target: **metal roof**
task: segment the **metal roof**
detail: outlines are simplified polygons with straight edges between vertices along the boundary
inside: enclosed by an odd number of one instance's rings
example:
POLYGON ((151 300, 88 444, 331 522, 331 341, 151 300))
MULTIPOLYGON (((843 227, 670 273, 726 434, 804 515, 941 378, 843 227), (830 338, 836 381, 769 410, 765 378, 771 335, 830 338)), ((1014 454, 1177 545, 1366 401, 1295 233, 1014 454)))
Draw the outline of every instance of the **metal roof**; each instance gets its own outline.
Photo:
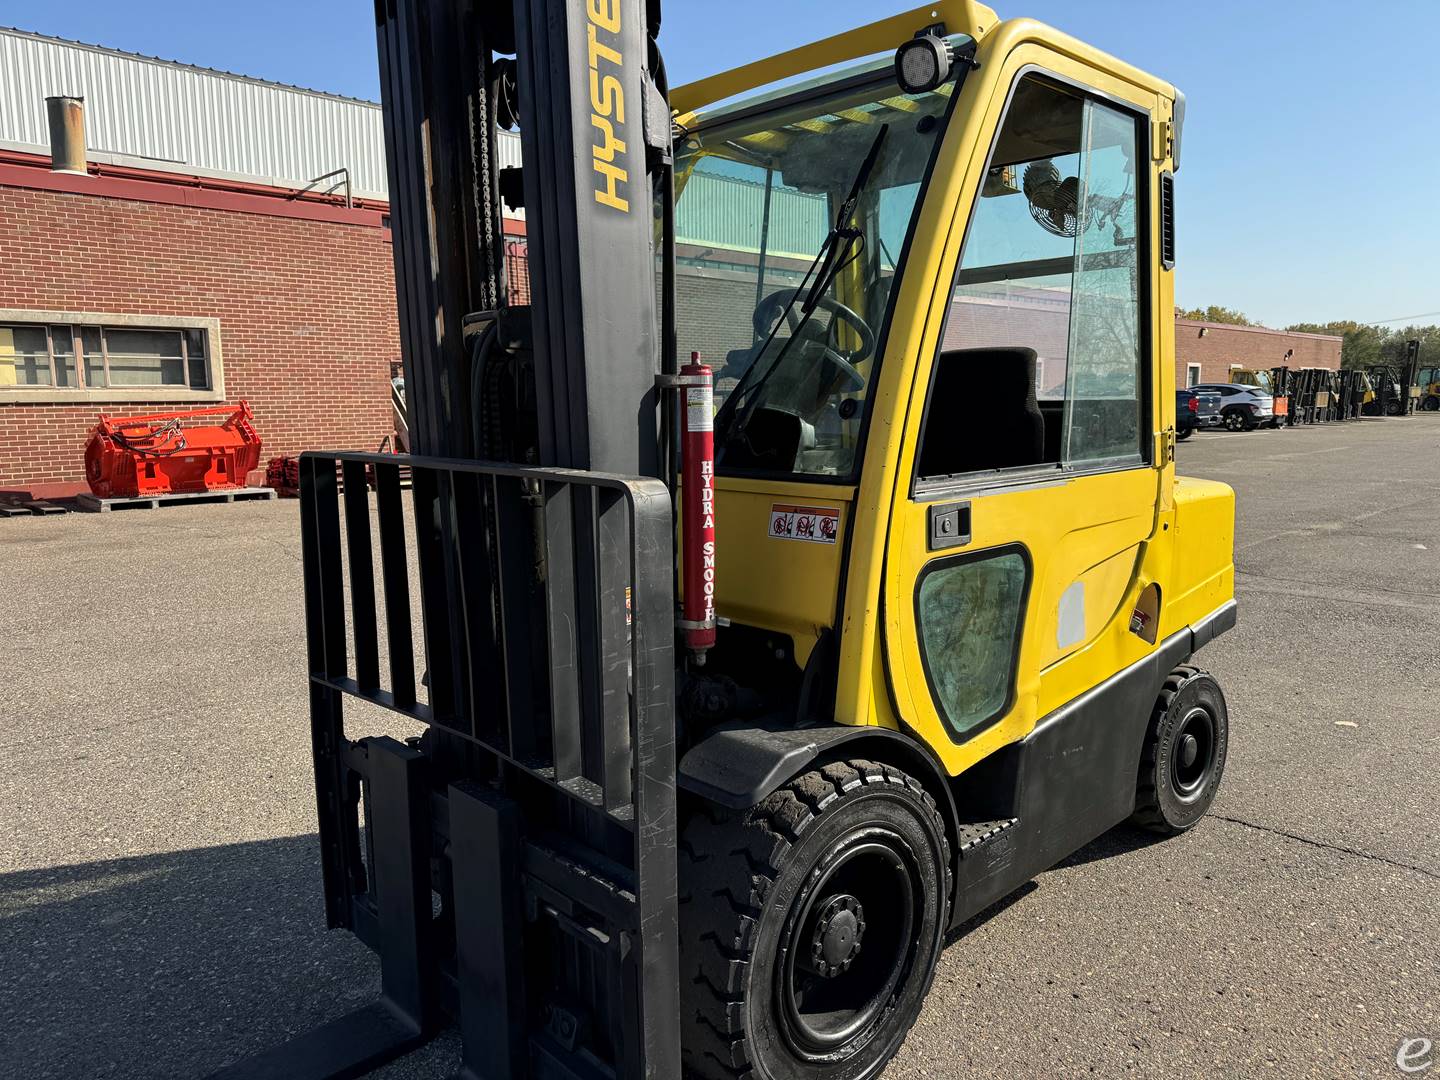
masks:
MULTIPOLYGON (((48 132, 44 98, 55 94, 84 97, 88 149, 115 159, 169 171, 240 178, 280 186, 298 187, 337 168, 349 169, 353 195, 386 199, 387 189, 381 109, 375 103, 13 29, 0 28, 0 143, 48 153, 48 132)), ((507 164, 518 164, 518 137, 510 136, 501 150, 507 164)))
MULTIPOLYGON (((387 189, 381 109, 377 103, 0 26, 0 144, 42 153, 49 152, 45 98, 56 94, 84 97, 87 150, 98 159, 187 174, 213 175, 299 188, 317 177, 343 167, 349 169, 353 196, 386 199, 387 189)), ((697 171, 689 180, 697 196, 681 201, 677 211, 677 235, 681 241, 743 251, 758 251, 763 187, 739 178, 697 171)), ((829 228, 825 199, 776 186, 771 213, 770 253, 810 258, 829 228)), ((501 166, 520 165, 520 136, 501 132, 501 166)))

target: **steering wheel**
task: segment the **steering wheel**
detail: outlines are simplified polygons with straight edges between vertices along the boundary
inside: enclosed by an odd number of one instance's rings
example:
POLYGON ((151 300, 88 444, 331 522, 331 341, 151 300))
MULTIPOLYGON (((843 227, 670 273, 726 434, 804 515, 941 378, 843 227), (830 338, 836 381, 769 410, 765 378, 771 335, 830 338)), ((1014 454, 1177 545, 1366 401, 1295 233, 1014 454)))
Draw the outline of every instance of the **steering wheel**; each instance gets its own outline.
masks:
MULTIPOLYGON (((836 367, 850 385, 843 392, 857 392, 865 386, 865 377, 855 366, 871 356, 875 346, 875 333, 854 310, 826 296, 817 299, 816 307, 829 313, 830 318, 824 350, 824 359, 836 367), (860 342, 854 349, 843 349, 838 344, 836 330, 840 323, 848 325, 860 342)), ((799 329, 803 318, 795 299, 799 290, 782 289, 764 298, 757 306, 752 316, 752 322, 756 335, 762 340, 766 339, 783 312, 792 335, 799 329)))

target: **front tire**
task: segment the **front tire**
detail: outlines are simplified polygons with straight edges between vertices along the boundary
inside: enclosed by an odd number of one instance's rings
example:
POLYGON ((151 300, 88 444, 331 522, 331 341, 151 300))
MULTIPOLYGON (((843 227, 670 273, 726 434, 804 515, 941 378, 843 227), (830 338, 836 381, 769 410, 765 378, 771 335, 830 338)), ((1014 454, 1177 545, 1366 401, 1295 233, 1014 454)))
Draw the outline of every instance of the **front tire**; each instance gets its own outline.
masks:
POLYGON ((705 1080, 867 1080, 879 1074, 913 1024, 933 977, 949 916, 950 864, 945 829, 933 799, 915 779, 888 765, 857 760, 831 763, 798 777, 748 811, 731 814, 709 804, 697 806, 683 827, 679 863, 681 952, 682 1051, 687 1075, 705 1080))
POLYGON ((1142 752, 1133 822, 1163 835, 1176 835, 1193 827, 1208 810, 1221 782, 1228 750, 1228 711, 1221 688, 1211 674, 1183 664, 1168 675, 1156 703, 1142 752))
POLYGON ((1243 431, 1247 432, 1253 430, 1256 425, 1254 418, 1246 411, 1240 408, 1232 408, 1223 414, 1225 426, 1228 430, 1236 432, 1243 431))

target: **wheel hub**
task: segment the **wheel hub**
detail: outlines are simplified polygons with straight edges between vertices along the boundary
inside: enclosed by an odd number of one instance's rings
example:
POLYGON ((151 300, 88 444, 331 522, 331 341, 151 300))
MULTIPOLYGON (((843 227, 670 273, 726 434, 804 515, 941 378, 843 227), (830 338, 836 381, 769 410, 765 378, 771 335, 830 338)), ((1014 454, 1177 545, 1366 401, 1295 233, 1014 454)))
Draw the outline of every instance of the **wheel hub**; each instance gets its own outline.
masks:
POLYGON ((1198 740, 1195 735, 1187 733, 1183 738, 1179 747, 1180 763, 1183 768, 1192 768, 1198 758, 1199 750, 1198 740))
POLYGON ((784 1042, 803 1060, 831 1066, 859 1050, 882 1023, 898 989, 912 973, 922 944, 915 931, 926 910, 926 896, 916 888, 920 872, 908 839, 877 822, 863 822, 834 842, 796 895, 776 949, 779 962, 774 973, 779 1026, 784 1042))
POLYGON ((832 978, 848 970, 860 953, 865 927, 863 905, 851 894, 840 894, 828 898, 822 906, 811 936, 808 967, 816 974, 828 978, 832 978))
POLYGON ((1182 800, 1190 800, 1198 797, 1203 790, 1212 766, 1215 748, 1215 732, 1213 719, 1203 707, 1195 707, 1188 712, 1179 725, 1172 752, 1171 777, 1175 791, 1182 800))

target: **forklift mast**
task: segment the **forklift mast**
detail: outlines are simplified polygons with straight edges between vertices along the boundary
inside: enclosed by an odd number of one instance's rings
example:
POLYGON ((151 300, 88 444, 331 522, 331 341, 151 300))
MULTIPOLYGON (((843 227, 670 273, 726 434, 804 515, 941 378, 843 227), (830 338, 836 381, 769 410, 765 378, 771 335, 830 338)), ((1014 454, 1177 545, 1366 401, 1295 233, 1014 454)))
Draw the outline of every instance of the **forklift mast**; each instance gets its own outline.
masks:
POLYGON ((581 6, 561 0, 515 0, 513 8, 465 0, 377 0, 377 20, 401 336, 416 453, 492 460, 503 441, 512 461, 658 477, 655 376, 660 358, 655 292, 654 185, 669 163, 670 122, 655 37, 659 29, 659 0, 598 0, 581 6), (473 380, 493 376, 473 357, 492 328, 500 345, 523 356, 523 371, 509 390, 528 415, 503 440, 485 409, 498 407, 473 380), (506 292, 501 194, 514 209, 524 209, 531 287, 528 306, 513 305, 506 292), (518 177, 499 168, 497 130, 519 122, 524 169, 518 177))
POLYGON ((380 955, 381 1000, 218 1074, 230 1077, 351 1077, 407 1053, 452 1024, 463 1035, 463 1077, 678 1078, 673 510, 659 451, 661 343, 656 294, 655 194, 669 191, 670 119, 658 50, 659 0, 513 0, 377 0, 376 12, 401 340, 413 456, 310 452, 301 461, 301 505, 313 741, 327 925, 352 931, 380 955), (425 725, 418 738, 350 737, 343 712, 356 699, 425 725), (523 211, 532 282, 522 304, 507 282, 501 200, 523 211), (519 124, 524 170, 501 170, 497 132, 519 124), (420 610, 412 617, 409 551, 418 563, 420 610), (406 513, 402 485, 409 475, 414 516, 406 513))
POLYGON ((670 165, 670 121, 656 43, 660 20, 659 0, 593 0, 584 6, 559 0, 516 0, 515 15, 520 132, 524 190, 532 290, 531 305, 541 464, 658 477, 656 376, 660 351, 656 308, 653 182, 670 165))

